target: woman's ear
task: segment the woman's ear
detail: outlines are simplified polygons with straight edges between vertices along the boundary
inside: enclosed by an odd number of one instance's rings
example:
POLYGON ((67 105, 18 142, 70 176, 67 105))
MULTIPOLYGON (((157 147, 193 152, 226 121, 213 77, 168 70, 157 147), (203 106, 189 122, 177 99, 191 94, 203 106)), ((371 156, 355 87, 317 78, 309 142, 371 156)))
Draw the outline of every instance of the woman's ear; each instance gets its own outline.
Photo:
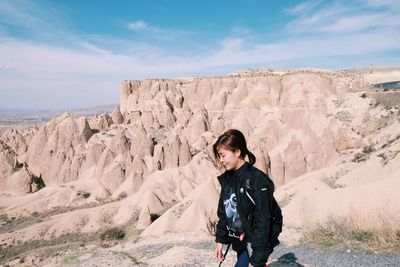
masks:
POLYGON ((235 149, 234 153, 235 157, 239 158, 241 156, 241 152, 240 149, 235 149))

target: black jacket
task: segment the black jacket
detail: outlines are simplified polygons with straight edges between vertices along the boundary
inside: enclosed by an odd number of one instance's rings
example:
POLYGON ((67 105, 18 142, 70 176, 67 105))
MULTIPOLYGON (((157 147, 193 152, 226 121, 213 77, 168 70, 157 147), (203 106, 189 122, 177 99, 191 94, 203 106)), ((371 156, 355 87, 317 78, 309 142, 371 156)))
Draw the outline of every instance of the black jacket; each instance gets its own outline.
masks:
POLYGON ((253 252, 250 259, 251 264, 256 267, 264 266, 273 250, 273 246, 268 243, 268 237, 271 230, 271 208, 274 189, 274 185, 272 181, 265 173, 246 162, 245 164, 235 171, 225 171, 218 179, 221 185, 221 192, 217 212, 219 219, 216 231, 216 242, 226 244, 237 242, 228 236, 226 225, 227 220, 222 197, 222 193, 229 179, 234 179, 234 184, 237 201, 237 211, 242 221, 246 237, 242 244, 245 249, 246 242, 250 242, 253 252), (246 195, 247 191, 256 204, 246 195))

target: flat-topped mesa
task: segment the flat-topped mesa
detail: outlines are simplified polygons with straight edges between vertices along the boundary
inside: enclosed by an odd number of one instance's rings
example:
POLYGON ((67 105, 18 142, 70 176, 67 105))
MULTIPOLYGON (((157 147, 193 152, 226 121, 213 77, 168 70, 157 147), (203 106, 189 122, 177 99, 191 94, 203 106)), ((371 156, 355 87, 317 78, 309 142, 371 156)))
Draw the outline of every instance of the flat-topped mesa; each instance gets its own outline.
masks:
POLYGON ((152 106, 150 102, 156 101, 162 104, 168 104, 169 109, 185 107, 192 111, 198 109, 205 109, 210 112, 227 108, 251 108, 274 107, 288 108, 301 105, 312 109, 316 105, 311 101, 317 98, 324 98, 334 93, 339 98, 348 92, 365 88, 365 84, 361 78, 341 72, 307 69, 299 69, 297 70, 283 70, 269 71, 253 70, 249 72, 238 72, 230 75, 217 77, 204 77, 185 79, 163 79, 123 81, 121 85, 121 98, 120 105, 121 113, 129 116, 125 122, 136 117, 133 113, 151 111, 152 106))

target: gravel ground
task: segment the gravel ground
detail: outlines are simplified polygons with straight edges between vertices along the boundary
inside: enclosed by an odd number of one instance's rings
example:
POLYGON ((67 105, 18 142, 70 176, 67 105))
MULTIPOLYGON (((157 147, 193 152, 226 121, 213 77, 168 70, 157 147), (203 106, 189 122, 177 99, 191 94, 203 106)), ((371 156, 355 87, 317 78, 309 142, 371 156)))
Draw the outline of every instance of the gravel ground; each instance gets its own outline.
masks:
MULTIPOLYGON (((371 253, 360 251, 353 251, 349 250, 345 251, 332 251, 315 248, 304 245, 289 247, 280 244, 270 256, 269 265, 271 267, 298 266, 339 266, 343 267, 352 266, 400 266, 400 253, 396 254, 390 254, 386 255, 377 253, 371 253)), ((199 246, 199 248, 208 249, 213 253, 214 243, 209 244, 205 243, 199 246)), ((235 256, 235 251, 229 251, 230 257, 235 256)), ((223 266, 234 266, 223 263, 223 266)))
POLYGON ((271 256, 272 262, 269 266, 272 267, 279 266, 274 263, 285 263, 285 266, 343 266, 341 267, 350 266, 400 266, 400 254, 395 254, 385 255, 377 253, 371 253, 359 251, 353 251, 349 250, 345 251, 330 251, 318 249, 303 245, 294 247, 287 247, 283 245, 279 245, 271 256))
MULTIPOLYGON (((64 259, 64 263, 58 266, 84 266, 88 267, 117 266, 121 267, 138 266, 150 266, 167 267, 172 266, 176 267, 207 266, 219 266, 213 256, 215 244, 210 236, 203 235, 196 233, 176 233, 174 234, 169 234, 159 237, 146 237, 134 242, 128 241, 106 249, 96 249, 69 256, 68 261, 64 259)), ((371 253, 360 251, 331 251, 319 249, 304 245, 296 246, 291 246, 279 245, 270 257, 269 267, 312 266, 339 266, 343 267, 350 266, 400 266, 400 253, 386 255, 378 253, 371 253)), ((232 250, 230 250, 226 259, 221 267, 227 267, 234 266, 236 258, 236 253, 232 250)), ((51 264, 47 266, 55 266, 51 264)))

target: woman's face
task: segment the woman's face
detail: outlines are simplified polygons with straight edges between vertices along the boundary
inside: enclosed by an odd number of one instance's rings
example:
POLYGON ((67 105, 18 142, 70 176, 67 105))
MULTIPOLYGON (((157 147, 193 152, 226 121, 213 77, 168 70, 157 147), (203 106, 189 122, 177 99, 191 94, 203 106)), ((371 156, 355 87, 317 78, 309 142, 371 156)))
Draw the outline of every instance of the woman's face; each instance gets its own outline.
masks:
POLYGON ((223 145, 220 145, 217 150, 219 155, 219 161, 226 170, 235 170, 239 168, 241 164, 240 164, 242 160, 240 157, 240 150, 235 150, 234 152, 225 148, 223 145))

